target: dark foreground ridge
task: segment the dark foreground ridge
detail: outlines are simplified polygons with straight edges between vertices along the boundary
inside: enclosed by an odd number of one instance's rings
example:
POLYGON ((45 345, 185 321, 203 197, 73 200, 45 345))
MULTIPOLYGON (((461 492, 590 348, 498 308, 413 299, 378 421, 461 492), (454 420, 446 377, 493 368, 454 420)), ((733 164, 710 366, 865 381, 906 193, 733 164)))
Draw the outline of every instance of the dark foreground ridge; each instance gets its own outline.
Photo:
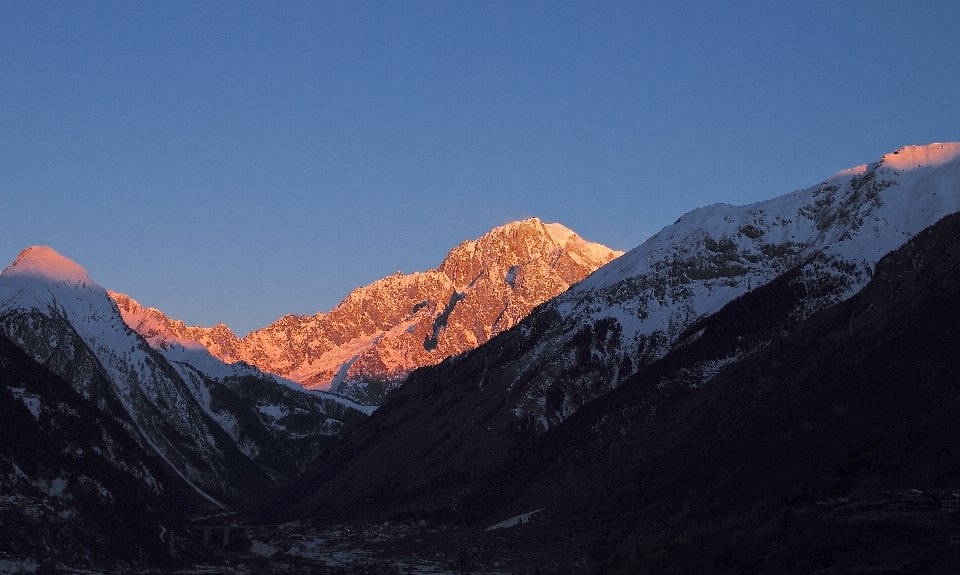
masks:
POLYGON ((7 557, 18 557, 77 566, 132 564, 160 567, 202 558, 204 554, 187 520, 172 501, 158 490, 158 478, 169 472, 165 465, 143 450, 119 423, 74 391, 68 383, 33 360, 7 339, 0 335, 0 518, 0 553, 7 557))
POLYGON ((536 325, 503 334, 482 349, 416 373, 371 419, 359 426, 264 512, 319 522, 353 520, 420 520, 456 524, 504 555, 524 553, 546 565, 616 572, 894 572, 907 566, 915 572, 957 572, 954 543, 960 534, 954 494, 960 486, 959 402, 960 332, 960 216, 952 214, 879 262, 869 285, 850 300, 804 319, 798 308, 817 296, 788 272, 770 284, 750 292, 689 329, 669 354, 539 437, 497 426, 496 403, 511 387, 485 378, 481 366, 503 361, 530 341, 517 334, 536 332, 536 325), (735 358, 704 384, 686 377, 709 359, 735 358), (452 440, 448 429, 491 427, 486 443, 452 440), (535 511, 524 523, 487 531, 502 520, 535 511), (441 471, 423 478, 414 473, 421 464, 441 471))

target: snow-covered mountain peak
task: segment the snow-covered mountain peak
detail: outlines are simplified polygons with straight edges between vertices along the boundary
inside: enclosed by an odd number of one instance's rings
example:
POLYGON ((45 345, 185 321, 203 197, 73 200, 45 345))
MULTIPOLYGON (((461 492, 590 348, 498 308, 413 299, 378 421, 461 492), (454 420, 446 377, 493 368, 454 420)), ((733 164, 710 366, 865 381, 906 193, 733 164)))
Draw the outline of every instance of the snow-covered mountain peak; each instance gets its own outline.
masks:
POLYGON ((446 274, 460 290, 465 289, 483 273, 506 278, 511 273, 510 269, 515 266, 514 272, 540 259, 545 259, 550 267, 557 266, 561 251, 570 263, 591 271, 620 256, 623 252, 613 250, 601 244, 585 241, 572 231, 558 223, 546 224, 538 218, 530 218, 525 220, 512 222, 496 228, 475 240, 468 240, 450 251, 437 271, 446 274))
POLYGON ((18 276, 74 285, 93 283, 85 269, 68 258, 64 257, 48 246, 33 246, 22 251, 11 265, 1 272, 3 276, 8 277, 18 276))
MULTIPOLYGON (((621 345, 616 354, 609 354, 611 374, 618 374, 618 363, 627 357, 632 367, 661 357, 689 324, 718 310, 737 297, 796 267, 808 294, 798 317, 842 300, 857 292, 870 278, 879 259, 943 217, 960 210, 960 143, 905 147, 874 162, 839 172, 813 186, 745 206, 715 204, 692 210, 626 254, 605 265, 544 307, 544 313, 559 312, 565 331, 536 352, 547 357, 569 348, 573 337, 599 326, 615 325, 621 345)), ((555 382, 546 376, 529 398, 542 402, 542 392, 555 382)), ((610 386, 616 386, 616 377, 607 375, 610 386)), ((538 366, 530 357, 522 362, 538 366)))
MULTIPOLYGON (((119 294, 111 294, 91 280, 82 267, 45 246, 26 249, 0 276, 0 333, 35 359, 67 380, 79 393, 118 420, 144 448, 154 451, 204 502, 221 505, 211 493, 232 497, 252 487, 273 485, 278 478, 316 454, 318 448, 300 438, 324 439, 337 431, 342 424, 371 411, 340 398, 307 392, 301 387, 241 362, 227 364, 213 357, 205 346, 190 338, 169 337, 159 329, 150 343, 127 325, 125 318, 140 311, 147 329, 161 327, 163 316, 119 294), (281 462, 279 467, 259 456, 263 449, 279 449, 297 458, 297 462, 281 462), (309 422, 294 432, 286 427, 285 418, 288 413, 310 414, 309 422), (262 415, 250 417, 250 407, 267 409, 262 415), (233 477, 237 469, 245 469, 243 476, 233 477), (245 427, 259 430, 246 436, 245 427), (226 405, 217 401, 228 396, 226 405)), ((224 325, 207 330, 215 336, 234 337, 224 325)))
POLYGON ((0 274, 0 312, 16 310, 26 311, 39 310, 46 314, 54 313, 69 317, 71 322, 79 322, 99 333, 101 323, 113 325, 119 318, 115 306, 104 289, 93 281, 83 267, 46 246, 35 246, 22 251, 14 262, 0 274))
POLYGON ((225 325, 208 328, 190 326, 142 306, 122 294, 111 293, 126 322, 156 348, 190 347, 190 341, 198 342, 214 356, 230 364, 242 361, 314 389, 335 389, 348 396, 376 403, 372 395, 357 390, 371 382, 388 387, 397 384, 413 369, 474 348, 517 323, 535 307, 565 290, 622 253, 586 240, 559 223, 546 224, 536 217, 499 226, 479 238, 465 241, 450 251, 438 268, 409 274, 397 273, 352 291, 335 309, 312 316, 287 315, 270 325, 238 339, 225 325), (354 382, 359 386, 351 391, 345 389, 354 382))
POLYGON ((562 298, 568 301, 578 298, 578 294, 616 285, 627 278, 653 273, 665 277, 680 273, 681 284, 728 284, 737 277, 763 283, 784 270, 784 265, 795 265, 813 253, 822 250, 845 254, 849 260, 861 246, 869 245, 874 252, 867 256, 858 253, 855 257, 869 264, 901 244, 906 238, 958 208, 956 190, 960 172, 960 143, 939 143, 922 146, 908 146, 884 156, 881 161, 840 171, 815 186, 745 206, 714 204, 692 210, 622 257, 603 267, 562 298), (929 174, 927 168, 938 168, 929 174))
MULTIPOLYGON (((948 214, 960 211, 960 144, 935 144, 902 148, 876 161, 838 172, 815 185, 748 205, 713 204, 692 210, 626 254, 607 263, 535 312, 521 332, 539 341, 511 361, 507 375, 513 382, 529 382, 515 414, 540 421, 544 429, 569 416, 588 400, 617 386, 624 377, 666 354, 693 323, 716 312, 735 299, 790 271, 802 298, 790 321, 798 322, 811 313, 849 297, 867 284, 879 259, 948 214)), ((704 378, 709 378, 718 365, 708 362, 702 366, 704 378)), ((561 238, 564 231, 552 228, 561 238)))

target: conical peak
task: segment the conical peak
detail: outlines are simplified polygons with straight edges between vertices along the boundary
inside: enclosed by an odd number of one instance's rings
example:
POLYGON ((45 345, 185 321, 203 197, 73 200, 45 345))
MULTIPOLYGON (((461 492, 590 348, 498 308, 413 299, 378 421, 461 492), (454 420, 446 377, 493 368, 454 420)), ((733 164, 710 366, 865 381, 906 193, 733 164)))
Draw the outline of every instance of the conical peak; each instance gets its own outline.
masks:
POLYGON ((13 263, 2 272, 5 277, 18 276, 42 278, 72 283, 83 282, 93 283, 85 269, 70 259, 61 255, 48 246, 33 246, 22 251, 13 263))

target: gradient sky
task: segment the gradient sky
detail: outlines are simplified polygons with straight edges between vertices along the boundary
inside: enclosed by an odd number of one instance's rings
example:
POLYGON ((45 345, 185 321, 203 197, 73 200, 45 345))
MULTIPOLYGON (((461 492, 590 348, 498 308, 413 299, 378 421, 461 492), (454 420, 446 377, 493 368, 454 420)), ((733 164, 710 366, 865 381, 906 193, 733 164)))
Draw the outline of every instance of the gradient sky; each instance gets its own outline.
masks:
POLYGON ((687 3, 445 2, 16 2, 0 0, 0 268, 29 245, 46 244, 81 264, 98 283, 195 325, 225 323, 242 335, 287 313, 310 314, 331 309, 354 288, 395 272, 434 268, 451 247, 507 222, 533 216, 563 223, 587 239, 626 251, 695 207, 716 202, 751 203, 815 184, 838 170, 873 161, 901 146, 960 139, 960 2, 826 2, 687 3))

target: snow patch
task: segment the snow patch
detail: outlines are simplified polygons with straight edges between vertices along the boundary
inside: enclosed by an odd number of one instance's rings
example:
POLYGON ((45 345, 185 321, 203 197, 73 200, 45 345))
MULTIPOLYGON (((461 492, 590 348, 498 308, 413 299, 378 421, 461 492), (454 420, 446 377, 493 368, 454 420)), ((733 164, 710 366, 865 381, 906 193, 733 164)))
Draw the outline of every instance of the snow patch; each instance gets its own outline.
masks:
POLYGON ((528 522, 533 515, 543 510, 542 508, 536 510, 521 514, 496 524, 489 527, 484 531, 489 531, 498 529, 514 527, 514 526, 528 522))
POLYGON ((359 358, 361 354, 357 354, 342 364, 337 373, 326 389, 335 390, 340 386, 347 374, 350 368, 359 358))
POLYGON ((513 288, 514 287, 515 280, 519 266, 518 263, 517 265, 511 266, 508 271, 505 278, 505 282, 513 288))
POLYGON ((260 412, 276 420, 280 419, 286 415, 286 411, 282 409, 276 405, 264 405, 257 408, 260 412))
POLYGON ((249 551, 254 554, 265 557, 269 557, 279 551, 279 547, 272 546, 257 540, 253 540, 252 545, 249 551))
POLYGON ((45 481, 45 490, 47 494, 54 497, 58 497, 62 495, 66 489, 68 482, 64 479, 58 477, 48 484, 47 485, 45 481))
POLYGON ((39 568, 40 564, 31 559, 18 560, 6 559, 0 559, 0 573, 18 573, 22 572, 27 573, 33 573, 39 568))
POLYGON ((10 389, 14 396, 22 401, 34 417, 39 421, 39 417, 42 405, 40 399, 35 396, 25 394, 25 388, 10 388, 10 389))

